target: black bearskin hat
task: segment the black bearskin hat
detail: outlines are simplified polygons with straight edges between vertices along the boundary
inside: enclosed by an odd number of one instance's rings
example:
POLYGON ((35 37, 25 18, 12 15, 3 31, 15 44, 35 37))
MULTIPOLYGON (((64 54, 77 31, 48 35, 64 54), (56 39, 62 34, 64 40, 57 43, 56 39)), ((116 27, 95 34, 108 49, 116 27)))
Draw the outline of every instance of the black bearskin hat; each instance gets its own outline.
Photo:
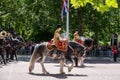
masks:
POLYGON ((58 24, 56 28, 56 29, 61 28, 63 27, 59 24, 58 24))

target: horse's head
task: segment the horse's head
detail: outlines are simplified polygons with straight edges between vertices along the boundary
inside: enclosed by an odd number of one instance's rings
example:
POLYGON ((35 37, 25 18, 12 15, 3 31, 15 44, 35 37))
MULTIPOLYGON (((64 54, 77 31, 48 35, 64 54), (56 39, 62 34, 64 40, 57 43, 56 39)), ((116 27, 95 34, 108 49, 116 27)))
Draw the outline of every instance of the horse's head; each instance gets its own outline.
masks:
POLYGON ((93 43, 93 39, 89 38, 87 38, 86 40, 85 38, 84 45, 87 49, 88 50, 92 49, 93 43))
POLYGON ((71 48, 69 49, 72 49, 75 55, 82 55, 83 54, 85 49, 86 49, 84 45, 80 45, 79 43, 73 42, 69 42, 69 44, 71 48))

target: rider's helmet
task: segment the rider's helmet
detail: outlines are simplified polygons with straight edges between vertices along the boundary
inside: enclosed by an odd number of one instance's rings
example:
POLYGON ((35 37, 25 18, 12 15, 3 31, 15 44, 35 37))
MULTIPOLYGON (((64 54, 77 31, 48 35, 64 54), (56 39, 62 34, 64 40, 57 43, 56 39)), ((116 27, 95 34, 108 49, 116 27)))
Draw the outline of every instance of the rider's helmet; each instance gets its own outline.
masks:
POLYGON ((56 28, 56 29, 61 28, 63 27, 59 24, 58 24, 56 28))

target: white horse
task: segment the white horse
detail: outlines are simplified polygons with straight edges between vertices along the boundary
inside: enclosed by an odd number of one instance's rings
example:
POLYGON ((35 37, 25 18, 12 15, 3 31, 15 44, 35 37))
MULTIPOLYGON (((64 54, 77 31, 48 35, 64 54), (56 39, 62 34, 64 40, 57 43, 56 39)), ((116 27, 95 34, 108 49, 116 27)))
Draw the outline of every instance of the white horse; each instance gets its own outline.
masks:
MULTIPOLYGON (((85 50, 85 48, 77 43, 73 42, 69 42, 67 51, 65 52, 60 51, 61 58, 60 56, 59 58, 60 68, 60 72, 61 74, 65 74, 64 70, 63 69, 64 66, 68 67, 68 71, 70 72, 73 68, 74 64, 74 61, 72 57, 75 56, 77 56, 83 54, 85 50), (69 60, 73 63, 72 64, 68 66, 65 62, 67 61, 65 60, 69 60)), ((48 71, 45 69, 44 63, 47 56, 51 56, 50 55, 52 52, 54 55, 54 50, 57 50, 55 49, 51 51, 48 50, 46 46, 47 42, 44 42, 36 45, 30 60, 29 71, 30 74, 34 68, 35 62, 39 59, 41 64, 42 70, 42 71, 44 74, 48 74, 50 72, 46 72, 48 71)))

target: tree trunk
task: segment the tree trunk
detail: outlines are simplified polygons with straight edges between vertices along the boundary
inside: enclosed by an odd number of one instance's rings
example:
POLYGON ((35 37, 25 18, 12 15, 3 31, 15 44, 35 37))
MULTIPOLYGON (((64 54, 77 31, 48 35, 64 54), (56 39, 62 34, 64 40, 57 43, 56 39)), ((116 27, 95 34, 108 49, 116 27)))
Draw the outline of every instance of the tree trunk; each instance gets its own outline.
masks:
POLYGON ((98 46, 98 42, 99 38, 98 33, 95 33, 95 36, 94 43, 96 47, 98 46))
POLYGON ((83 23, 82 12, 82 8, 78 8, 80 9, 77 9, 78 18, 78 22, 80 26, 79 29, 79 35, 82 36, 83 36, 83 23))

